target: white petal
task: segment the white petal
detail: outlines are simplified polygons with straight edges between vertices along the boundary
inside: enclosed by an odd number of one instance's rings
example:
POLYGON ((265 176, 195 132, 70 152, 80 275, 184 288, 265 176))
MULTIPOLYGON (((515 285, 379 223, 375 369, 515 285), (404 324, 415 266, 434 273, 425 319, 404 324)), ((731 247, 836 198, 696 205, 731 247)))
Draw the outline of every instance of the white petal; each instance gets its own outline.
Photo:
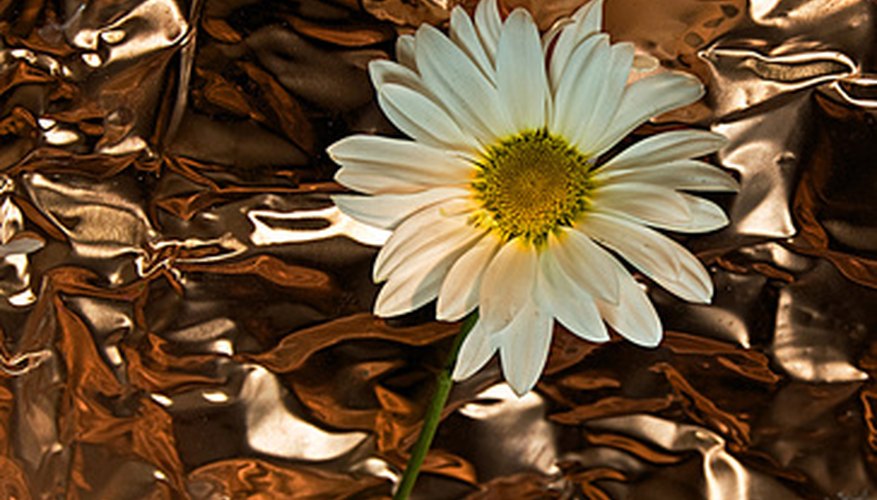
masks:
POLYGON ((597 245, 587 236, 577 231, 565 230, 559 237, 552 234, 549 238, 548 250, 543 254, 543 266, 553 268, 554 273, 565 275, 592 296, 613 303, 618 301, 618 285, 612 264, 615 259, 605 250, 597 245))
POLYGON ((635 344, 646 347, 656 347, 660 342, 663 332, 660 320, 650 300, 645 292, 623 267, 615 261, 615 268, 619 282, 619 301, 617 305, 598 301, 597 305, 602 317, 620 334, 635 344))
MULTIPOLYGON (((429 185, 409 181, 404 179, 394 178, 373 170, 353 170, 345 168, 341 168, 335 174, 334 179, 340 184, 354 190, 369 194, 384 193, 414 193, 430 187, 429 185)), ((434 183, 433 186, 437 186, 444 183, 434 183)))
MULTIPOLYGON (((574 282, 555 265, 546 264, 544 257, 550 252, 544 252, 540 267, 543 278, 542 285, 542 293, 553 314, 563 326, 576 335, 585 340, 595 342, 604 342, 609 340, 609 335, 597 308, 594 299, 583 287, 574 282)), ((613 280, 617 281, 613 271, 613 280)))
POLYGON ((419 74, 413 70, 400 64, 385 60, 374 60, 369 63, 369 74, 377 93, 378 103, 390 121, 400 130, 409 136, 428 145, 465 151, 469 151, 479 146, 475 138, 462 134, 460 129, 432 94, 424 85, 419 74))
MULTIPOLYGON (((728 225, 730 221, 724 211, 716 204, 708 200, 695 196, 682 194, 687 203, 692 214, 692 218, 687 224, 675 225, 664 225, 663 228, 674 231, 686 233, 700 233, 718 230, 728 225)), ((663 227, 661 226, 655 225, 655 227, 663 227)))
MULTIPOLYGON (((565 28, 566 28, 573 24, 573 20, 570 18, 561 18, 554 22, 550 28, 542 35, 541 40, 543 56, 546 61, 549 61, 549 56, 553 51, 555 47, 555 43, 565 28)), ((552 91, 555 89, 552 86, 552 91)))
POLYGON ((689 222, 692 216, 688 204, 682 195, 673 189, 651 184, 629 183, 616 183, 612 182, 595 190, 592 201, 594 211, 601 212, 608 211, 625 213, 635 218, 651 222, 684 224, 689 222))
POLYGON ((580 35, 585 36, 591 32, 600 31, 602 26, 602 13, 604 0, 591 0, 576 11, 572 17, 580 26, 580 35))
POLYGON ((573 13, 573 23, 565 27, 558 37, 552 52, 549 68, 549 74, 553 92, 556 91, 564 69, 568 63, 571 55, 578 45, 589 36, 601 30, 602 20, 603 0, 593 0, 573 13))
POLYGON ((406 35, 398 36, 396 43, 396 59, 403 65, 413 70, 416 70, 415 45, 415 39, 413 35, 406 35))
POLYGON ((693 130, 681 130, 662 133, 651 136, 629 147, 606 163, 602 168, 606 170, 618 170, 636 167, 660 164, 704 156, 718 151, 727 141, 724 136, 709 131, 693 130))
POLYGON ((664 273, 652 273, 653 275, 644 272, 645 275, 673 294, 687 301, 694 303, 710 304, 714 291, 714 286, 710 274, 696 257, 680 246, 679 250, 680 254, 679 259, 682 265, 682 271, 674 280, 664 273))
POLYGON ((686 221, 674 221, 667 219, 662 220, 658 217, 654 216, 646 218, 633 216, 630 212, 626 213, 603 208, 598 212, 611 216, 632 221, 640 224, 662 229, 683 233, 703 233, 718 230, 728 225, 729 221, 723 210, 712 202, 701 198, 680 193, 680 195, 685 201, 692 216, 686 221))
POLYGON ((497 3, 497 0, 482 0, 478 5, 475 12, 475 23, 481 43, 488 58, 492 63, 495 62, 495 56, 499 41, 502 22, 500 16, 497 3))
POLYGON ((447 110, 466 134, 473 134, 484 143, 491 143, 512 131, 505 114, 500 106, 496 90, 487 80, 472 60, 444 35, 434 27, 424 24, 418 30, 416 36, 416 53, 418 67, 425 85, 447 110))
MULTIPOLYGON (((587 111, 582 110, 580 123, 570 138, 578 147, 586 156, 595 152, 590 148, 598 139, 607 125, 613 118, 618 107, 627 81, 634 55, 634 46, 629 43, 619 43, 611 45, 608 49, 608 57, 591 101, 588 105, 591 109, 587 111)), ((592 65, 591 70, 597 70, 592 65)))
POLYGON ((740 190, 737 182, 732 176, 716 167, 707 163, 695 160, 676 160, 671 162, 645 166, 633 166, 623 169, 602 169, 596 172, 594 180, 598 182, 629 183, 652 184, 673 189, 693 191, 727 191, 734 192, 740 190))
POLYGON ((591 237, 618 253, 636 267, 653 269, 662 268, 671 275, 678 275, 681 270, 681 265, 678 259, 676 248, 669 239, 658 233, 639 224, 606 214, 591 212, 576 228, 591 237))
POLYGON ((524 243, 517 240, 513 240, 504 245, 491 262, 482 280, 479 296, 479 313, 485 328, 491 333, 499 332, 511 323, 515 316, 532 298, 536 283, 538 259, 535 251, 524 243))
POLYGON ((548 96, 547 79, 538 30, 528 11, 519 8, 513 11, 503 26, 500 38, 497 56, 497 88, 501 104, 508 113, 515 130, 539 129, 546 125, 545 119, 548 96))
POLYGON ((463 185, 470 181, 475 172, 474 168, 467 160, 443 150, 410 141, 377 136, 361 135, 354 135, 341 140, 330 146, 327 150, 332 159, 342 166, 335 177, 338 182, 352 189, 369 194, 386 193, 408 193, 422 190, 427 187, 446 185, 463 185))
POLYGON ((641 124, 653 117, 674 109, 693 103, 702 97, 704 93, 703 84, 695 77, 681 72, 665 72, 636 81, 627 87, 614 117, 607 123, 607 127, 602 136, 590 149, 593 154, 599 155, 614 145, 641 124))
POLYGON ((474 138, 464 135, 458 126, 444 110, 429 98, 421 93, 401 85, 387 84, 381 87, 378 92, 379 104, 387 117, 396 127, 410 137, 427 145, 442 148, 449 148, 461 151, 473 151, 479 147, 474 138))
POLYGON ((453 9, 451 14, 450 25, 450 37, 476 64, 485 76, 491 83, 495 83, 493 63, 488 58, 474 25, 469 16, 462 7, 458 6, 453 9))
POLYGON ((477 238, 482 233, 468 224, 466 215, 446 216, 447 210, 458 210, 457 205, 465 204, 456 199, 427 207, 403 221, 393 233, 379 253, 373 268, 373 277, 375 282, 381 282, 389 278, 396 269, 416 255, 427 260, 442 252, 443 247, 456 246, 472 237, 477 238))
POLYGON ((414 311, 432 301, 437 295, 439 286, 446 268, 441 261, 438 266, 433 263, 422 262, 418 268, 406 266, 403 270, 408 272, 393 277, 384 284, 376 299, 374 307, 374 315, 383 318, 398 316, 414 311))
POLYGON ((457 361, 454 367, 452 377, 454 381, 461 381, 470 377, 479 371, 494 355, 498 347, 496 342, 497 336, 489 334, 482 326, 482 322, 480 320, 473 328, 468 335, 461 346, 457 361))
POLYGON ((393 229, 403 220, 415 212, 436 203, 445 201, 452 198, 464 198, 470 194, 466 188, 439 187, 412 194, 390 194, 370 196, 352 195, 338 195, 332 196, 333 202, 346 214, 361 222, 384 229, 393 229))
POLYGON ((535 300, 529 300, 517 314, 505 333, 505 337, 500 348, 502 370, 507 381, 517 395, 522 396, 531 390, 535 385, 544 368, 549 354, 553 330, 553 320, 552 316, 537 306, 535 300))
POLYGON ((436 319, 440 321, 458 321, 474 310, 478 304, 482 279, 487 268, 501 246, 501 242, 490 234, 482 239, 465 254, 459 258, 449 271, 441 287, 437 306, 436 319))
POLYGON ((557 132, 568 139, 572 139, 579 133, 580 125, 589 121, 593 112, 594 100, 602 84, 605 68, 611 55, 608 35, 598 34, 587 39, 576 48, 563 72, 555 97, 554 110, 551 129, 557 132))
POLYGON ((620 254, 635 267, 648 277, 671 292, 689 301, 708 304, 712 295, 712 282, 708 273, 697 259, 682 246, 661 234, 635 223, 605 214, 592 213, 579 228, 620 254))
POLYGON ((378 59, 370 62, 368 67, 370 78, 375 89, 379 91, 385 84, 394 84, 404 86, 422 93, 426 92, 419 75, 411 69, 398 63, 382 59, 378 59))
POLYGON ((395 268, 379 293, 374 308, 375 314, 380 317, 393 317, 416 310, 436 298, 443 280, 448 270, 458 257, 464 253, 480 235, 469 230, 468 234, 458 233, 440 241, 435 241, 424 251, 412 253, 395 268))

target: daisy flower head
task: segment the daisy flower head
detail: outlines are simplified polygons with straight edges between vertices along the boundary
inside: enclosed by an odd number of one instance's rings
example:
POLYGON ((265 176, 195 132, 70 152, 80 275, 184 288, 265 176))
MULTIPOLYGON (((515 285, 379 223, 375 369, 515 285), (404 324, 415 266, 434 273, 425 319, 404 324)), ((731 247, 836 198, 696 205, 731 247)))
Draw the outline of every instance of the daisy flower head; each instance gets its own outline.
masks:
POLYGON ((607 159, 603 156, 631 131, 654 116, 699 100, 704 88, 694 76, 669 70, 628 83, 635 52, 630 43, 612 43, 602 31, 602 0, 591 1, 542 37, 528 11, 517 8, 503 20, 495 0, 482 0, 472 18, 459 6, 451 14, 449 36, 427 24, 397 40, 397 62, 374 60, 369 68, 382 111, 409 140, 356 134, 331 145, 328 153, 341 166, 336 181, 365 195, 339 195, 333 199, 342 211, 360 221, 393 231, 374 265, 374 280, 385 283, 376 300, 375 313, 383 318, 403 314, 437 299, 437 320, 457 321, 477 310, 480 318, 463 344, 452 376, 459 381, 473 375, 499 351, 504 377, 519 395, 532 389, 545 366, 555 321, 588 342, 608 341, 607 325, 637 345, 656 346, 662 338, 662 325, 650 300, 621 260, 681 299, 708 304, 713 292, 711 278, 700 262, 683 247, 653 228, 692 233, 716 230, 729 222, 721 208, 691 192, 736 190, 735 179, 714 166, 692 159, 718 151, 725 138, 707 131, 681 130, 656 134, 607 159))

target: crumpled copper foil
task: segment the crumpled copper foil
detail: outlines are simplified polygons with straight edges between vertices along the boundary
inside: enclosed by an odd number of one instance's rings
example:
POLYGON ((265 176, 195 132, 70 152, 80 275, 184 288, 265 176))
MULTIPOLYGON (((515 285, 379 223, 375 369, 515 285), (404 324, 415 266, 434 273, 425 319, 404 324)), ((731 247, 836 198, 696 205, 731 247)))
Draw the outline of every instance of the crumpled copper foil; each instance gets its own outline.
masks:
MULTIPOLYGON (((376 290, 369 277, 376 249, 387 235, 351 221, 333 208, 327 194, 340 191, 324 147, 351 132, 395 134, 376 106, 366 71, 368 60, 391 56, 394 38, 424 22, 442 25, 454 5, 474 8, 474 0, 190 0, 0 0, 0 463, 0 498, 195 499, 242 498, 387 498, 405 460, 456 325, 435 323, 429 310, 384 322, 369 313, 376 290)), ((740 194, 715 197, 733 216, 731 228, 685 242, 708 264, 718 287, 711 306, 686 305, 651 287, 668 332, 661 347, 647 351, 620 340, 592 346, 558 330, 547 372, 535 391, 518 400, 504 384, 495 364, 456 388, 416 492, 417 498, 860 499, 877 497, 877 268, 876 4, 860 0, 607 0, 606 28, 616 40, 633 41, 643 61, 696 73, 709 89, 704 101, 643 126, 637 136, 684 124, 721 131, 731 140, 714 160, 736 174, 743 185, 740 194)), ((504 8, 526 5, 544 28, 581 5, 581 0, 506 0, 504 8)))

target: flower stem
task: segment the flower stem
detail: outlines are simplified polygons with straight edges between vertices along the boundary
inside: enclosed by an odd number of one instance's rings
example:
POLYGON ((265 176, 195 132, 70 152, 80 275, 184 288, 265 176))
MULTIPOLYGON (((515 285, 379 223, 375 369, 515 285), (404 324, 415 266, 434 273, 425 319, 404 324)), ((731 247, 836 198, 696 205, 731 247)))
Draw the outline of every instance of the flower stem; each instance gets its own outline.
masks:
POLYGON ((441 419, 441 414, 447 401, 453 382, 451 375, 460 349, 463 342, 478 320, 478 314, 475 310, 464 320, 459 332, 454 339, 451 349, 441 370, 437 376, 437 386, 424 418, 423 426, 417 441, 412 449, 410 458, 407 464, 393 500, 407 500, 413 489, 421 467, 429 450, 441 419))

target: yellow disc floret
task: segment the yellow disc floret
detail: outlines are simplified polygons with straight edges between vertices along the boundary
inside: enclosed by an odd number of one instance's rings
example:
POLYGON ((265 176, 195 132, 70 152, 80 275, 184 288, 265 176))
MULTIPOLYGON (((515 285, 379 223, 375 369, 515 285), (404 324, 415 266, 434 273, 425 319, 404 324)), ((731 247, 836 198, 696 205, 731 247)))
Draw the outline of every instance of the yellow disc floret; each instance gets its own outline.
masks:
POLYGON ((591 167, 590 161, 566 140, 541 129, 522 132, 485 149, 477 164, 479 168, 472 186, 482 207, 473 218, 474 225, 496 229, 506 240, 518 237, 538 247, 546 242, 548 235, 562 226, 571 226, 588 207, 588 195, 593 186, 590 173, 591 167))

